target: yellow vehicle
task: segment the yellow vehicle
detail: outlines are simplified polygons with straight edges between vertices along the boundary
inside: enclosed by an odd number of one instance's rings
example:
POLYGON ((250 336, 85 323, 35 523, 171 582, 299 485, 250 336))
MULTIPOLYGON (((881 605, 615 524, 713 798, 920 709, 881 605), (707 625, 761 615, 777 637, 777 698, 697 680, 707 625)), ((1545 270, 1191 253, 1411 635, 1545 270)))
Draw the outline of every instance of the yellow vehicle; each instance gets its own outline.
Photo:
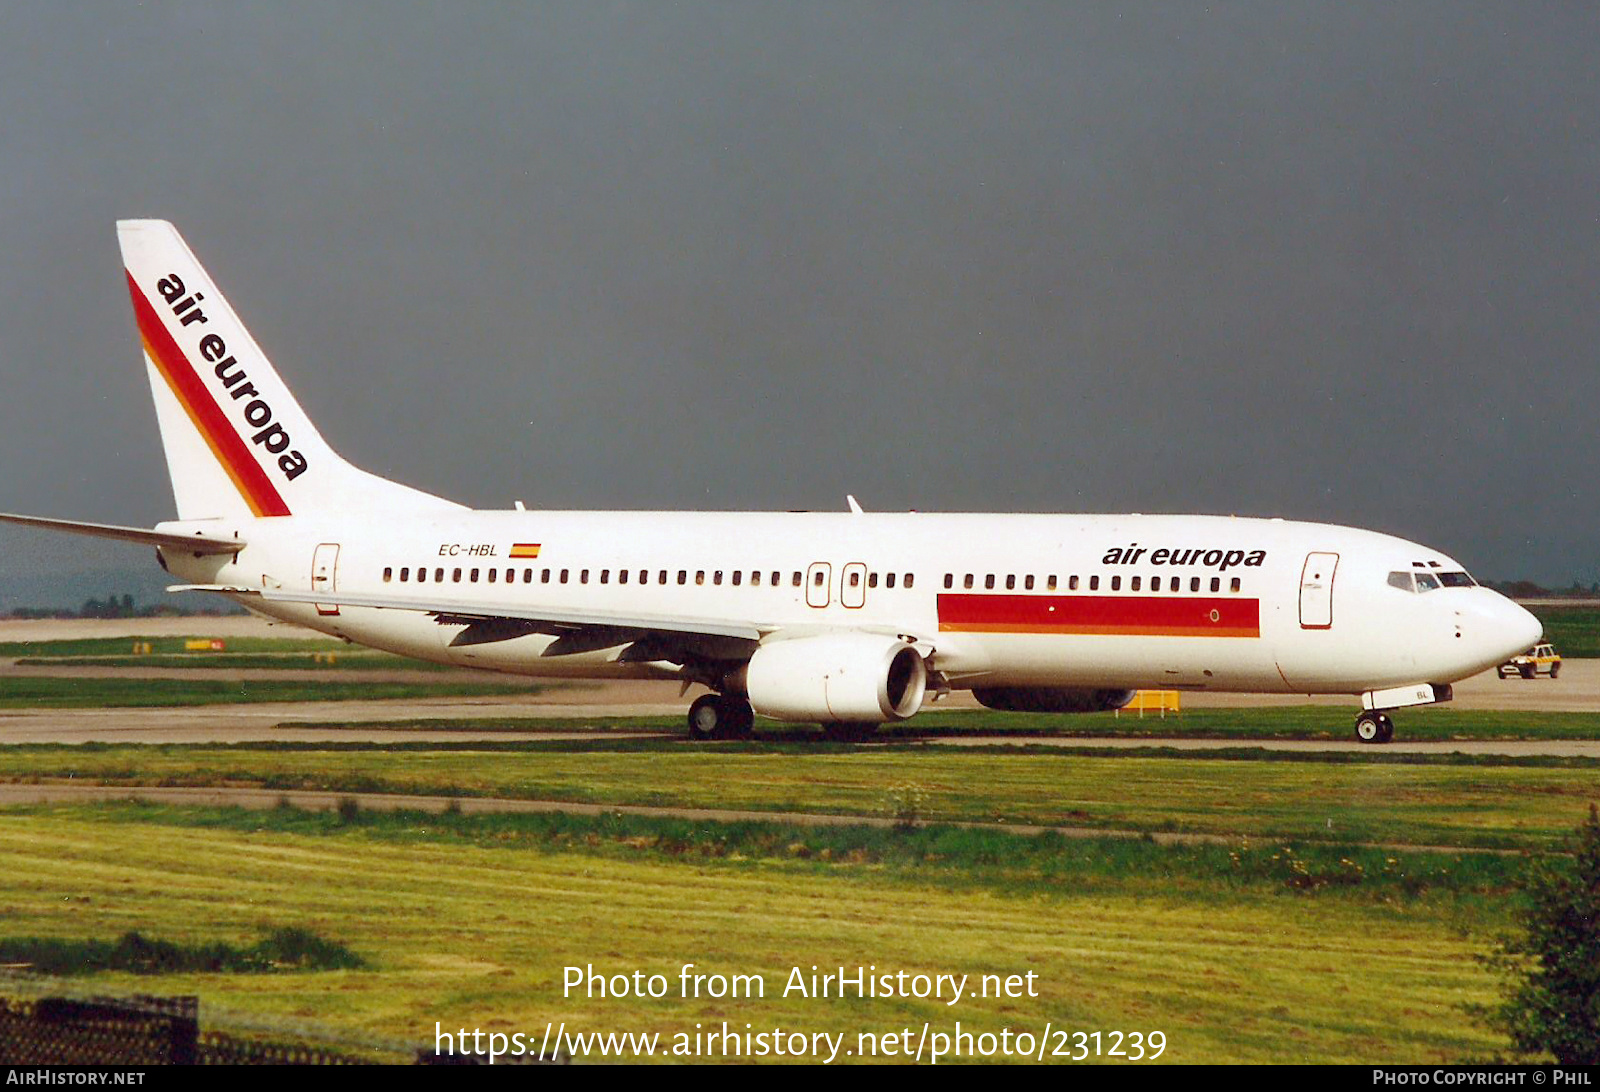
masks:
POLYGON ((1496 668, 1499 678, 1504 679, 1514 674, 1526 679, 1534 679, 1541 671, 1553 679, 1558 676, 1562 659, 1551 644, 1538 644, 1527 652, 1513 657, 1496 668))

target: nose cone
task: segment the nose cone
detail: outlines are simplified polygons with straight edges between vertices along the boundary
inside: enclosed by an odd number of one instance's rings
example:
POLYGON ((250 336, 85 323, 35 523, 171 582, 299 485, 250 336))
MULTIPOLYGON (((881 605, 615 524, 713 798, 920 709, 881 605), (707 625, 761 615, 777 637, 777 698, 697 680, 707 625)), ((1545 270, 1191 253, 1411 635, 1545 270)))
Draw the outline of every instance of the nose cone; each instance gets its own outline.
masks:
POLYGON ((1495 597, 1488 606, 1485 633, 1492 634, 1500 650, 1495 658, 1497 662, 1529 649, 1539 642, 1543 634, 1543 627, 1539 619, 1523 607, 1496 593, 1489 593, 1495 597))

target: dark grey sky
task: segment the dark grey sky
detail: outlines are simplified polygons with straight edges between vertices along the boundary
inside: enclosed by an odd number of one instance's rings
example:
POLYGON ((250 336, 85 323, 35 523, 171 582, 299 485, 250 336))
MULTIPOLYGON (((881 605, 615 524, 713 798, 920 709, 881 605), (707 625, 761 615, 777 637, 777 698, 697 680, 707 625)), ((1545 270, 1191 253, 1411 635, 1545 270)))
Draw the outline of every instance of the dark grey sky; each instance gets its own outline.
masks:
MULTIPOLYGON (((148 525, 173 511, 112 227, 119 216, 174 220, 333 444, 359 465, 482 507, 841 508, 848 490, 877 509, 1233 512, 1335 521, 1395 532, 1453 552, 1486 578, 1600 579, 1596 486, 1600 324, 1600 8, 1587 4, 1111 4, 277 3, 247 8, 208 3, 7 4, 0 21, 0 509, 148 525)), ((83 567, 84 545, 6 529, 0 541, 12 567, 83 567)))

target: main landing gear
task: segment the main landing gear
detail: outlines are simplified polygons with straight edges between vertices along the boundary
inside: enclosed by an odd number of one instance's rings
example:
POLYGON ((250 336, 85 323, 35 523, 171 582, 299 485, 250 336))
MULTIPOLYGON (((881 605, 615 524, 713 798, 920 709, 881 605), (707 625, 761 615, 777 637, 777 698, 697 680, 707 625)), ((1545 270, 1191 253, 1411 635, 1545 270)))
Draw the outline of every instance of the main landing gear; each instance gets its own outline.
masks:
POLYGON ((721 694, 704 694, 693 702, 687 714, 688 731, 691 738, 699 740, 714 739, 747 739, 752 735, 754 714, 749 702, 739 697, 721 694))
POLYGON ((1383 711, 1363 711, 1357 718, 1355 724, 1355 734, 1358 741, 1367 744, 1386 744, 1392 740, 1394 729, 1393 721, 1383 711))

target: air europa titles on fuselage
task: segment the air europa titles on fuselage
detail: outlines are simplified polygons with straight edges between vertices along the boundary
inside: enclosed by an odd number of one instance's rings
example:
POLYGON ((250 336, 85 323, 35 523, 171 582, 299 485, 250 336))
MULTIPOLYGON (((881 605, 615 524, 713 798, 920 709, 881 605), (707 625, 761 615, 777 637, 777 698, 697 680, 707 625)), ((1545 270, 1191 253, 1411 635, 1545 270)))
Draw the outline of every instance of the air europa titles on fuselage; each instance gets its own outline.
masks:
MULTIPOLYGON (((214 371, 235 402, 250 398, 243 406, 244 421, 256 431, 250 436, 251 442, 278 456, 277 464, 287 480, 293 480, 307 469, 307 461, 301 452, 290 448, 291 439, 287 431, 274 418, 273 411, 228 350, 223 339, 215 333, 205 333, 197 347, 204 358, 215 365, 214 371)), ((183 280, 175 273, 170 273, 157 282, 156 288, 185 328, 194 323, 206 324, 209 320, 198 303, 205 298, 202 292, 187 297, 183 280)))
POLYGON ((1103 565, 1131 565, 1136 564, 1184 566, 1199 566, 1224 571, 1235 566, 1258 567, 1264 564, 1267 551, 1211 548, 1174 549, 1165 547, 1150 550, 1133 543, 1125 547, 1110 548, 1101 560, 1103 565))

